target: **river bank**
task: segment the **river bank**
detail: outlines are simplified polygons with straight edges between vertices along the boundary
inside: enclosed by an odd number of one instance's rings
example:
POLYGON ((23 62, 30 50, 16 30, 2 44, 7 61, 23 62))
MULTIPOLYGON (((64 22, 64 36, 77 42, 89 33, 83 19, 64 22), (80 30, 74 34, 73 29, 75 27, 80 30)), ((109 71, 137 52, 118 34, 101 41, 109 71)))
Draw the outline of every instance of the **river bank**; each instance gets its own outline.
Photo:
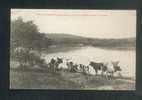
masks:
POLYGON ((106 79, 105 77, 92 75, 87 75, 80 73, 74 73, 66 71, 59 71, 55 73, 53 73, 43 70, 45 71, 22 71, 12 70, 11 68, 10 73, 10 88, 13 89, 66 89, 66 90, 70 89, 77 90, 135 90, 135 80, 130 78, 115 78, 111 80, 106 79))

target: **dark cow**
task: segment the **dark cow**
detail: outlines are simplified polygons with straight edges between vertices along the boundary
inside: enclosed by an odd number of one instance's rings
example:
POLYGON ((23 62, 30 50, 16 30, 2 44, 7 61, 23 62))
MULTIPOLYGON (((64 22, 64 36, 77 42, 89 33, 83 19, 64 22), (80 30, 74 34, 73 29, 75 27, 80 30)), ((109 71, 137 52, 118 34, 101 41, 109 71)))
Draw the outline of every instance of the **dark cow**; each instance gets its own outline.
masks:
POLYGON ((51 70, 51 71, 56 72, 54 71, 58 70, 58 68, 59 64, 63 63, 63 62, 62 58, 58 58, 57 56, 57 59, 52 58, 50 61, 48 65, 51 70))
POLYGON ((108 69, 107 65, 103 64, 102 69, 101 67, 102 73, 101 73, 103 77, 104 73, 104 71, 105 73, 108 69))
POLYGON ((76 64, 74 64, 72 70, 73 72, 77 72, 78 70, 78 65, 76 64))
POLYGON ((114 66, 114 72, 121 71, 123 70, 119 67, 121 66, 114 66))
POLYGON ((84 73, 87 74, 89 73, 89 66, 84 65, 84 69, 83 67, 84 71, 84 73))
POLYGON ((114 70, 114 72, 121 71, 122 70, 118 64, 119 64, 119 61, 115 61, 117 62, 111 62, 113 66, 114 70))
POLYGON ((84 69, 83 66, 84 68, 83 64, 79 64, 80 69, 80 73, 81 72, 85 71, 82 69, 84 69))
POLYGON ((88 66, 81 64, 80 63, 80 68, 83 73, 85 74, 89 73, 89 66, 88 66))
POLYGON ((58 57, 57 58, 57 63, 60 63, 58 64, 63 63, 63 59, 58 57))
POLYGON ((50 64, 48 64, 51 71, 55 72, 55 68, 57 67, 55 67, 56 63, 56 60, 53 58, 52 58, 49 63, 50 64))
POLYGON ((55 70, 56 70, 60 69, 58 68, 59 64, 63 63, 63 59, 58 57, 57 58, 55 65, 55 70))
POLYGON ((96 73, 96 75, 98 75, 98 71, 101 70, 101 69, 103 65, 103 63, 98 63, 91 61, 89 65, 93 67, 96 73))
POLYGON ((115 61, 117 62, 112 62, 114 70, 114 72, 118 72, 118 74, 121 78, 122 77, 121 73, 122 69, 121 68, 118 64, 119 64, 119 61, 115 61))
POLYGON ((75 70, 74 69, 74 65, 72 61, 68 61, 66 65, 68 66, 68 70, 71 71, 75 70))

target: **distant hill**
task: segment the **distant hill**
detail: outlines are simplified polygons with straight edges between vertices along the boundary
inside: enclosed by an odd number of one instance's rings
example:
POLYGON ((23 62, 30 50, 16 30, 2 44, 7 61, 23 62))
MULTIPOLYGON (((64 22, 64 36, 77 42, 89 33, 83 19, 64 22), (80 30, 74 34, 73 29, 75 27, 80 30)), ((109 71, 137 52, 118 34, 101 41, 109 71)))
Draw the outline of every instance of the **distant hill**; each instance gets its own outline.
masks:
POLYGON ((83 43, 86 39, 86 38, 79 36, 72 35, 66 34, 46 34, 46 37, 52 40, 53 44, 61 44, 59 45, 64 44, 76 44, 83 43))
POLYGON ((69 34, 62 34, 64 33, 58 34, 53 33, 51 34, 46 34, 47 37, 53 39, 63 39, 67 38, 70 39, 81 39, 85 37, 83 37, 69 34))
POLYGON ((114 47, 135 47, 136 45, 136 38, 129 38, 115 39, 101 39, 95 38, 91 38, 87 40, 91 41, 88 43, 90 43, 94 46, 101 46, 114 47))
POLYGON ((53 34, 47 34, 45 35, 47 38, 52 40, 52 44, 57 45, 61 45, 68 44, 66 45, 77 44, 89 45, 93 46, 106 47, 135 47, 136 45, 136 38, 127 38, 117 39, 113 39, 97 38, 88 38, 80 36, 65 34, 55 34, 51 33, 53 34))

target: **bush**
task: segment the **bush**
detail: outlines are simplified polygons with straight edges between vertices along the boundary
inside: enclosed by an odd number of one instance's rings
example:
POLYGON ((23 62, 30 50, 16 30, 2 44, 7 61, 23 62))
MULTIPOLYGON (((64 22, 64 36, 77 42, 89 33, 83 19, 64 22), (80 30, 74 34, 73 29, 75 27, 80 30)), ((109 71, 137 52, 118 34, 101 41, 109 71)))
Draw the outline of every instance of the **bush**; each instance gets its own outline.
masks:
POLYGON ((47 66, 46 65, 46 64, 44 59, 41 59, 40 55, 35 54, 37 53, 31 52, 31 50, 20 47, 19 47, 15 49, 13 55, 14 58, 12 58, 20 63, 20 68, 34 68, 35 66, 42 67, 42 68, 47 66))

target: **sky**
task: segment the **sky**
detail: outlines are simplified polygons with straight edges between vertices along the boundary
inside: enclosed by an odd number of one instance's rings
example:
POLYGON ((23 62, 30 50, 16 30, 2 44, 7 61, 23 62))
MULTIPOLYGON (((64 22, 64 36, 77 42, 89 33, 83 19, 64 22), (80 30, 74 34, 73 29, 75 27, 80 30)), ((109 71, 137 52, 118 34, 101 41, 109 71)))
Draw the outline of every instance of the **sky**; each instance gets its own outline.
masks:
POLYGON ((45 33, 55 33, 59 34, 61 33, 70 34, 87 37, 100 38, 123 38, 136 37, 136 10, 78 10, 80 9, 74 10, 65 10, 61 9, 55 10, 57 9, 11 9, 11 20, 17 19, 19 16, 23 18, 24 21, 34 20, 32 21, 37 25, 40 32, 45 33))

